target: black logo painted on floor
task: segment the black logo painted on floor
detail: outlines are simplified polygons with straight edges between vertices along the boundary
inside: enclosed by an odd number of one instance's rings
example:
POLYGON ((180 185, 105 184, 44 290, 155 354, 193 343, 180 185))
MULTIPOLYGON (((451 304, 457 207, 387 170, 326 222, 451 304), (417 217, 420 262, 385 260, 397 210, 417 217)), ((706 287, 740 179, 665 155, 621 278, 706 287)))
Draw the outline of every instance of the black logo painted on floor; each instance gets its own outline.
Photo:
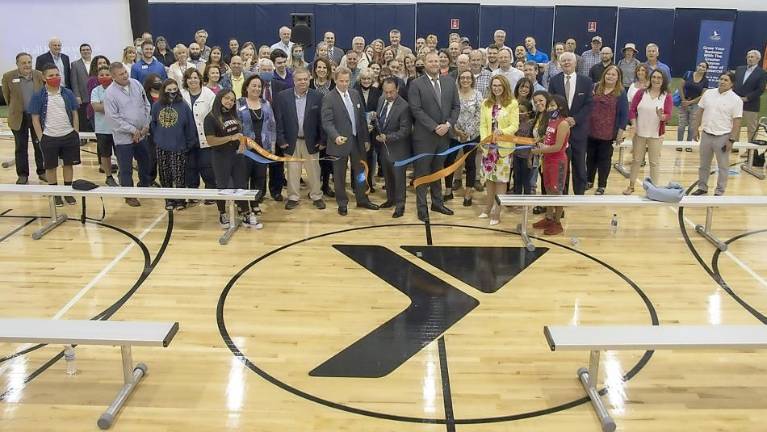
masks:
MULTIPOLYGON (((395 370, 449 329, 479 305, 479 301, 385 247, 373 245, 334 245, 333 247, 407 296, 412 301, 406 309, 311 371, 309 375, 319 377, 343 377, 376 378, 383 377, 395 370)), ((547 252, 548 248, 539 247, 533 253, 521 247, 401 246, 407 251, 483 293, 495 293, 547 252)))

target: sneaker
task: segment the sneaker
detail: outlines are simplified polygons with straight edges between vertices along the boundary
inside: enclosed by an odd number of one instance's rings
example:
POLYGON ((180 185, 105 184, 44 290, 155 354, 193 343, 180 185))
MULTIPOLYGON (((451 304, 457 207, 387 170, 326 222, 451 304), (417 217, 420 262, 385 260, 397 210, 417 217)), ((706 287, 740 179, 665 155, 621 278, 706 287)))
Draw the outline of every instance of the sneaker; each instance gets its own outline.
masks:
POLYGON ((295 209, 298 205, 299 204, 298 201, 289 199, 286 203, 285 205, 285 209, 287 210, 291 210, 295 209))
POLYGON ((132 207, 138 207, 141 205, 138 199, 134 198, 125 198, 125 203, 132 207))
POLYGON ((497 225, 501 222, 497 219, 490 219, 489 224, 491 226, 497 225))
POLYGON ((182 211, 186 209, 187 208, 187 204, 184 200, 180 200, 176 202, 174 206, 175 210, 180 211, 182 211))
POLYGON ((39 176, 38 174, 38 178, 41 182, 45 183, 48 183, 47 180, 46 176, 42 174, 40 174, 39 176))
POLYGON ((200 202, 200 200, 192 199, 188 200, 186 202, 185 208, 188 207, 192 207, 197 206, 200 202))
POLYGON ((173 201, 171 200, 166 200, 165 206, 165 210, 170 211, 174 210, 175 205, 173 201))
POLYGON ((260 216, 262 214, 262 210, 261 210, 260 206, 256 205, 257 206, 253 206, 251 211, 257 215, 258 216, 260 216))
POLYGON ((243 216, 243 223, 247 228, 261 229, 263 228, 263 224, 259 222, 255 213, 251 212, 246 215, 243 216))
POLYGON ((113 176, 109 176, 107 177, 106 178, 105 183, 107 186, 114 187, 118 187, 118 183, 116 181, 113 176))
POLYGON ((553 222, 554 221, 547 218, 545 218, 533 224, 533 228, 540 229, 545 229, 549 227, 553 222))
POLYGON ((222 229, 228 229, 230 226, 230 222, 228 214, 222 212, 219 216, 219 224, 222 229))
POLYGON ((24 185, 28 184, 28 177, 26 176, 19 176, 16 182, 17 185, 24 185))
POLYGON ((479 218, 483 219, 488 218, 488 214, 487 213, 483 211, 479 216, 479 218))
POLYGON ((552 221, 550 225, 543 231, 544 235, 557 235, 562 233, 563 232, 563 228, 561 224, 562 223, 554 222, 552 221))
POLYGON ((321 199, 316 199, 318 200, 313 200, 313 204, 316 208, 321 210, 326 208, 326 206, 325 202, 321 199))
POLYGON ((691 193, 691 195, 696 196, 706 195, 707 193, 707 191, 701 189, 697 189, 697 190, 691 193))
POLYGON ((595 191, 595 195, 604 195, 605 189, 606 188, 600 187, 595 191))
POLYGON ((215 204, 215 200, 206 199, 204 202, 204 205, 209 206, 209 205, 213 205, 215 204))
POLYGON ((76 199, 74 197, 70 196, 65 196, 64 199, 68 205, 76 205, 77 203, 76 199))
POLYGON ((54 198, 55 206, 58 207, 63 207, 64 204, 63 203, 62 197, 58 196, 55 196, 54 198))

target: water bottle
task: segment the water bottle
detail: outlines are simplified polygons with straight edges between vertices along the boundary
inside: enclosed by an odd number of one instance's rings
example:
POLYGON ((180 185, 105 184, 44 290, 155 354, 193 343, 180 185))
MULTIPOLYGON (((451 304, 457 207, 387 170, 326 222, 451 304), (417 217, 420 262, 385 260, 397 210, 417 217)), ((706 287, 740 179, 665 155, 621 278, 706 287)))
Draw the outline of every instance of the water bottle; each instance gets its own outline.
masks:
POLYGON ((618 228, 618 221, 617 214, 613 214, 612 218, 610 222, 610 231, 612 235, 616 235, 618 228))
POLYGON ((64 354, 65 362, 66 360, 67 369, 66 371, 67 375, 73 375, 77 373, 77 370, 75 360, 75 353, 74 348, 70 344, 65 346, 64 354))
POLYGON ((579 241, 578 237, 574 236, 572 236, 570 240, 571 245, 574 247, 578 247, 579 245, 579 241))

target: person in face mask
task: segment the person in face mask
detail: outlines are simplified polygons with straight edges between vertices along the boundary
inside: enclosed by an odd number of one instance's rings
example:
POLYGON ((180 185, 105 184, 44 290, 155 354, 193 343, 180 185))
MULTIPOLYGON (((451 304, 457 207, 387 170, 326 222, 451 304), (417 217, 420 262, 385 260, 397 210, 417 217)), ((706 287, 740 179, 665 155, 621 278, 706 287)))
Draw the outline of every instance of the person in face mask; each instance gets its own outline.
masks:
POLYGON ((100 166, 106 175, 105 182, 106 185, 116 187, 118 185, 112 174, 112 166, 111 159, 114 147, 114 140, 112 134, 114 126, 112 122, 104 116, 104 98, 106 93, 106 89, 112 84, 112 78, 108 66, 102 66, 98 68, 97 77, 99 85, 92 90, 90 98, 90 104, 94 112, 94 118, 95 130, 97 141, 97 152, 99 156, 100 166))
MULTIPOLYGON (((197 140, 195 121, 191 108, 184 101, 179 92, 179 87, 176 81, 172 79, 167 79, 162 83, 158 100, 152 107, 150 115, 150 132, 154 139, 156 146, 159 178, 161 186, 167 188, 186 188, 186 166, 187 154, 194 146, 198 145, 197 140)), ((186 206, 185 200, 166 200, 166 210, 183 210, 186 206)))
POLYGON ((297 69, 302 68, 307 68, 308 65, 304 59, 304 54, 303 45, 299 44, 294 44, 291 48, 291 55, 288 63, 288 67, 291 72, 297 69))
MULTIPOLYGON (((566 99, 558 94, 550 97, 547 107, 547 113, 540 113, 539 116, 543 116, 547 119, 545 132, 542 140, 531 152, 537 155, 543 155, 543 163, 542 167, 544 184, 547 195, 563 195, 569 163, 566 151, 568 146, 570 131, 570 125, 566 119, 570 115, 566 99)), ((548 206, 545 218, 533 224, 534 228, 543 229, 545 235, 556 235, 562 233, 563 229, 560 222, 563 212, 563 207, 556 207, 548 206)), ((535 98, 540 97, 537 91, 535 98)))
MULTIPOLYGON (((65 185, 71 185, 73 176, 73 165, 80 164, 79 134, 78 136, 79 125, 77 113, 78 106, 74 93, 70 90, 62 86, 61 74, 56 66, 51 63, 44 66, 42 71, 46 85, 38 92, 34 93, 30 101, 29 111, 32 117, 32 123, 37 136, 41 137, 40 146, 42 152, 47 181, 51 185, 57 185, 57 170, 59 158, 63 161, 63 179, 65 185)), ((70 205, 76 204, 75 198, 67 195, 64 199, 70 205)), ((54 198, 57 206, 63 206, 62 198, 58 196, 54 198)))

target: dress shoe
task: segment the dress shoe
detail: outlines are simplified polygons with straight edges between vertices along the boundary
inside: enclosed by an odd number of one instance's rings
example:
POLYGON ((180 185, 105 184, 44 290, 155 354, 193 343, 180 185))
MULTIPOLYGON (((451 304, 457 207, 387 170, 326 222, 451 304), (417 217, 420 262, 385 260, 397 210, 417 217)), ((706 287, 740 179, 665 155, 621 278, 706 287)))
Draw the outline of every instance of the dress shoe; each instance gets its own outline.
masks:
POLYGON ((463 200, 463 205, 464 207, 468 207, 472 206, 472 197, 465 197, 463 200))
POLYGON ((604 187, 600 187, 595 191, 595 195, 604 195, 605 189, 604 187))
POLYGON ((454 199, 454 196, 452 192, 449 194, 443 195, 443 201, 448 201, 454 199))
POLYGON ((405 211, 404 207, 397 207, 394 212, 392 216, 392 218, 398 218, 403 216, 405 211))
POLYGON ((348 213, 347 206, 339 206, 338 209, 338 214, 342 216, 346 216, 348 213))
POLYGON ((322 188, 322 193, 326 196, 330 198, 334 198, 335 196, 335 192, 328 187, 326 186, 322 188))
POLYGON ((541 206, 535 206, 533 209, 533 214, 537 214, 536 215, 545 213, 546 212, 546 208, 541 206))
POLYGON ((26 176, 19 176, 15 184, 22 185, 28 184, 28 177, 26 176))
POLYGON ((284 198, 283 197, 281 194, 275 194, 277 195, 272 195, 273 200, 279 202, 283 201, 284 198))
POLYGON ((697 189, 697 190, 691 193, 691 195, 696 196, 706 195, 707 193, 707 191, 701 189, 697 189))
POLYGON ((587 182, 586 186, 586 190, 589 190, 593 188, 593 182, 587 182))
POLYGON ((138 199, 134 198, 125 198, 125 200, 126 204, 132 207, 138 207, 141 205, 138 199))
POLYGON ((417 213, 418 219, 423 222, 428 222, 429 220, 429 218, 428 213, 425 208, 423 209, 419 209, 417 213))
POLYGON ((55 196, 54 198, 55 206, 58 207, 63 207, 63 201, 61 196, 55 196))
POLYGON ((316 199, 318 200, 313 200, 313 204, 316 208, 321 210, 326 208, 326 206, 325 202, 321 199, 316 199))
POLYGON ((117 187, 118 185, 113 176, 108 176, 107 178, 106 176, 105 184, 108 186, 113 187, 117 187))
POLYGON ((77 202, 75 198, 71 196, 65 196, 64 198, 65 202, 69 205, 75 205, 77 202))
POLYGON ((296 208, 299 204, 298 201, 292 200, 288 200, 285 205, 285 209, 287 210, 291 210, 296 208))
POLYGON ((386 200, 388 201, 386 201, 380 205, 380 208, 389 208, 394 207, 395 203, 392 201, 386 200))
POLYGON ((371 210, 378 210, 379 208, 379 206, 369 201, 365 202, 356 204, 358 208, 363 208, 371 210))
POLYGON ((449 215, 453 215, 454 213, 452 210, 448 208, 443 205, 436 205, 432 204, 431 206, 431 210, 442 214, 449 215))
POLYGON ((46 183, 47 183, 47 179, 45 175, 41 174, 39 176, 38 174, 38 179, 43 182, 46 183))

